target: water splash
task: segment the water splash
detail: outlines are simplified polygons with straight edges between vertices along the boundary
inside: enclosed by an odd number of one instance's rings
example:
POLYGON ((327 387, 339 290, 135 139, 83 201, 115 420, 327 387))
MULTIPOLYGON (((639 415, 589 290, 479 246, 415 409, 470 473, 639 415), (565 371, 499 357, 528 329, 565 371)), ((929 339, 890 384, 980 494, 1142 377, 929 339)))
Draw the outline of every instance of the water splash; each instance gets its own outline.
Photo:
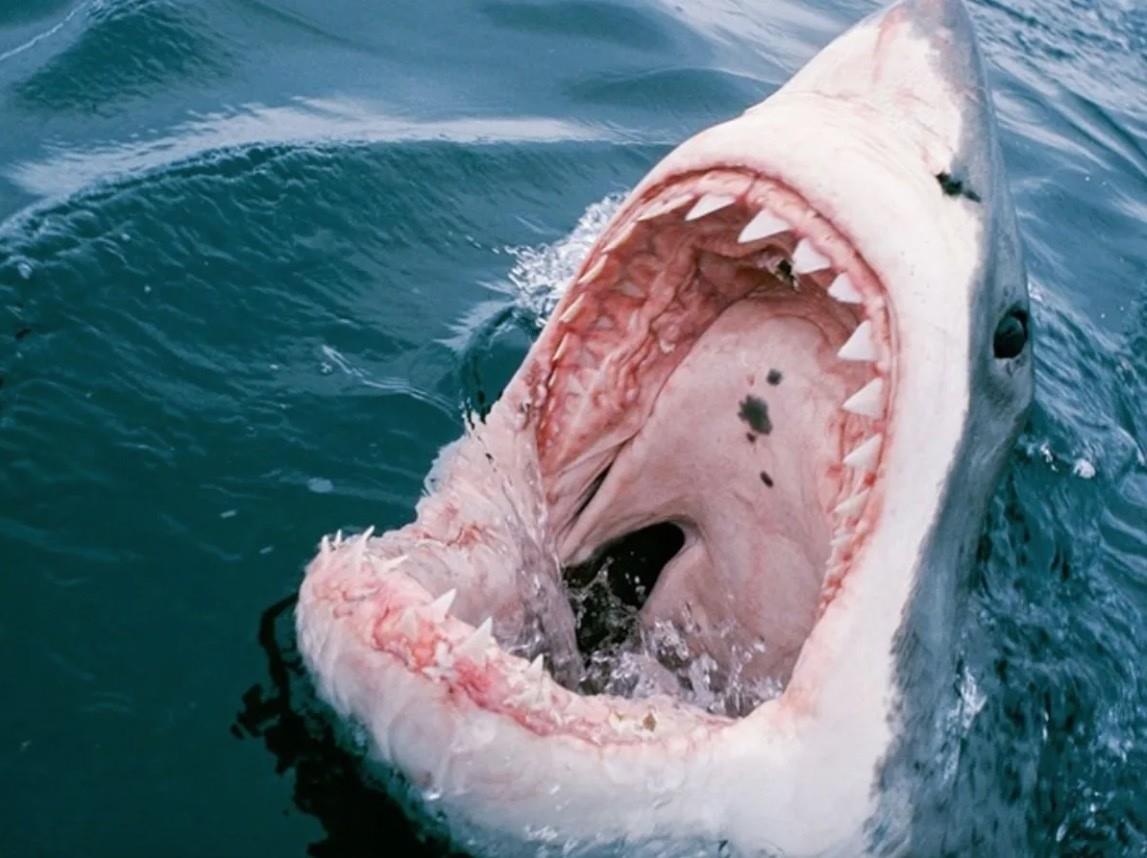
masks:
POLYGON ((517 303, 537 318, 539 328, 552 311, 594 243, 623 201, 622 194, 611 194, 588 207, 570 234, 557 242, 540 246, 510 247, 505 249, 516 261, 508 276, 517 303))

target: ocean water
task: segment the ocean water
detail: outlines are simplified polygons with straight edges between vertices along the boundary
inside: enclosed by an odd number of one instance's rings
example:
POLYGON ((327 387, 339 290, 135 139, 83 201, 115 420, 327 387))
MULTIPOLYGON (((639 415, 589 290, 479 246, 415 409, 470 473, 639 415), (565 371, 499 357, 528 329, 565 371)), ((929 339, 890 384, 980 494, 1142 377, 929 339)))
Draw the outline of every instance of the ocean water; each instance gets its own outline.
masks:
MULTIPOLYGON (((294 651, 290 601, 320 533, 408 522, 435 452, 462 431, 465 412, 492 400, 515 369, 557 291, 619 197, 676 142, 768 95, 830 38, 876 6, 867 0, 644 0, 460 0, 456 3, 349 0, 0 0, 0 785, 0 855, 440 855, 364 776, 314 709, 294 651)), ((933 768, 922 774, 914 820, 918 855, 1147 856, 1147 6, 1140 0, 972 0, 991 75, 1032 277, 1038 364, 1036 406, 993 503, 975 576, 958 613, 960 658, 933 768)))

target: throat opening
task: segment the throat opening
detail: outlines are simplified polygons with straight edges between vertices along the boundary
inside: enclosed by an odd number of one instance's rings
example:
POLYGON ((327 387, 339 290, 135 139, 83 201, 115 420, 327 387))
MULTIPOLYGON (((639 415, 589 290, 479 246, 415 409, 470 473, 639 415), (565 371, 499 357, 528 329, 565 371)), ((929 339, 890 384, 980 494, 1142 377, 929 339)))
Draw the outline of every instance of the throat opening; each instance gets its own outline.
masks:
POLYGON ((587 562, 564 568, 563 575, 573 610, 578 650, 590 655, 626 644, 637 634, 638 617, 654 588, 664 568, 680 551, 685 542, 684 531, 676 524, 662 521, 612 540, 587 562))

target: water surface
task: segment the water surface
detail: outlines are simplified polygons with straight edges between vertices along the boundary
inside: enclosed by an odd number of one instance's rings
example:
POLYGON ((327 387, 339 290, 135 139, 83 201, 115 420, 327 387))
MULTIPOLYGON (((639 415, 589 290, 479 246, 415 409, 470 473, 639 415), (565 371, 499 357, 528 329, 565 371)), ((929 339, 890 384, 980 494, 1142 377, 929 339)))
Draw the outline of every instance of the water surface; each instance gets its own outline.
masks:
MULTIPOLYGON (((1 852, 7 855, 407 855, 417 848, 405 817, 369 787, 309 709, 293 650, 289 602, 320 533, 408 522, 436 449, 461 433, 465 410, 495 396, 524 354, 543 314, 615 200, 675 143, 769 94, 824 43, 875 6, 862 0, 633 2, 364 2, 356 0, 21 0, 0 5, 0 631, 1 852)), ((922 779, 915 827, 923 855, 1147 855, 1147 239, 1147 7, 1136 0, 976 0, 971 5, 991 71, 1032 277, 1038 344, 1037 403, 991 511, 983 554, 959 617, 961 667, 940 720, 941 749, 922 779)))

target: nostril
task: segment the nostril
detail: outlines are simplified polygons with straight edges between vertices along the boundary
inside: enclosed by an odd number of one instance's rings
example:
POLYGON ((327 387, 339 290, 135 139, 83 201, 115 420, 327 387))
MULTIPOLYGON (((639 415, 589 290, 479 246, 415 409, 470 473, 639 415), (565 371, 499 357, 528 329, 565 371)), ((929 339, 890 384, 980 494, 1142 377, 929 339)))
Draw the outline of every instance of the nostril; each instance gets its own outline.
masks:
POLYGON ((996 359, 1011 359, 1020 355, 1025 348, 1028 338, 1028 317, 1027 312, 1020 308, 1014 307, 1007 312, 998 325, 995 332, 993 346, 996 359))

